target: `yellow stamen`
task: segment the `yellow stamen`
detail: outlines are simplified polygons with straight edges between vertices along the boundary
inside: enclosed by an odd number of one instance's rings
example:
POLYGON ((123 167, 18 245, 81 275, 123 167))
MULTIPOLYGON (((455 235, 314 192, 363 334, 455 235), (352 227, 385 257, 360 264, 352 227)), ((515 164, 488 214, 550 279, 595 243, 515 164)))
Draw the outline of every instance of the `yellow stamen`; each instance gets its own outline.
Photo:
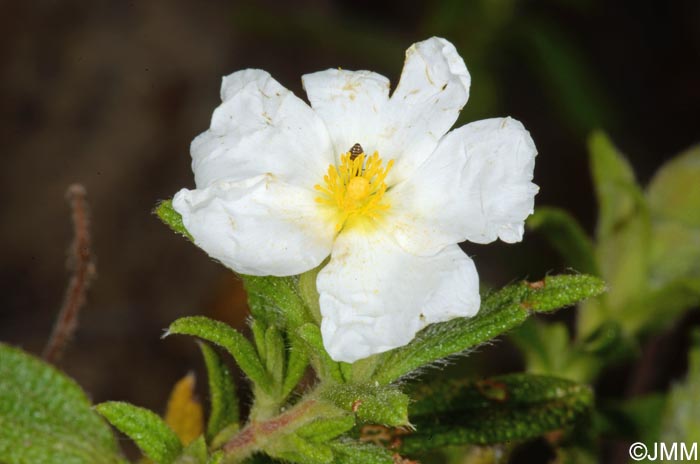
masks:
POLYGON ((320 204, 332 208, 336 214, 336 230, 340 231, 349 219, 362 217, 373 219, 379 218, 382 212, 387 210, 391 206, 382 198, 387 189, 385 181, 387 175, 393 165, 394 160, 390 160, 383 168, 383 163, 377 152, 368 157, 365 153, 355 154, 348 152, 342 155, 340 166, 330 165, 327 173, 324 177, 324 183, 315 185, 315 189, 321 193, 315 200, 320 204))

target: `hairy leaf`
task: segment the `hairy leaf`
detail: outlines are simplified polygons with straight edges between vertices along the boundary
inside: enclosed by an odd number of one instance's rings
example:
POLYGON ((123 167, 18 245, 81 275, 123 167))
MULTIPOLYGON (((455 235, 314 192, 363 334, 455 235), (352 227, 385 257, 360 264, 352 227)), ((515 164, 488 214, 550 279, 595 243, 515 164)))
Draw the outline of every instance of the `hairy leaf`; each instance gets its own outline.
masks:
POLYGON ((571 425, 585 414, 592 405, 593 395, 590 387, 558 378, 524 374, 512 374, 478 381, 447 380, 428 385, 420 385, 413 396, 415 401, 410 408, 410 417, 417 431, 410 433, 403 433, 397 436, 400 450, 407 453, 453 445, 468 444, 486 445, 528 439, 571 425))
POLYGON ((221 346, 229 352, 249 379, 265 390, 269 392, 271 381, 253 345, 241 334, 225 323, 200 316, 194 316, 181 318, 172 323, 165 335, 176 334, 193 335, 221 346))
POLYGON ((116 428, 131 438, 147 457, 159 464, 169 464, 174 462, 182 452, 182 446, 180 440, 173 430, 156 414, 152 411, 123 402, 105 402, 96 406, 96 410, 103 416, 116 428))
POLYGON ((547 277, 540 282, 530 283, 524 282, 508 286, 484 299, 479 313, 471 318, 458 318, 442 323, 434 324, 419 332, 414 340, 407 345, 383 354, 373 379, 382 384, 387 384, 419 368, 451 355, 464 351, 504 333, 521 324, 531 312, 545 312, 573 304, 583 299, 600 294, 604 291, 605 285, 600 279, 586 275, 563 275, 547 277))
POLYGON ((199 346, 204 359, 208 375, 209 391, 211 406, 207 423, 207 437, 210 441, 221 431, 226 427, 239 421, 239 409, 238 400, 234 383, 228 369, 213 348, 205 343, 201 342, 199 346))
POLYGON ((281 385, 284 377, 286 352, 284 340, 278 329, 273 325, 268 328, 265 335, 265 344, 266 354, 265 361, 268 372, 272 378, 275 385, 281 389, 281 385))
POLYGON ((396 462, 393 457, 393 453, 382 447, 364 443, 360 443, 350 440, 340 440, 329 443, 330 448, 333 450, 335 458, 334 464, 392 464, 396 462))
POLYGON ((306 348, 303 341, 298 337, 294 336, 290 337, 289 348, 285 377, 282 388, 282 397, 287 397, 300 382, 308 366, 308 356, 306 348))
POLYGON ((207 464, 209 457, 206 442, 203 436, 199 436, 196 440, 192 441, 183 451, 182 453, 175 462, 175 464, 207 464))
POLYGON ((355 420, 352 414, 346 413, 336 417, 320 418, 301 427, 297 430, 297 434, 301 437, 313 442, 326 442, 346 432, 355 426, 355 420))
POLYGON ((403 426, 408 425, 408 408, 409 398, 395 387, 387 386, 379 386, 364 384, 344 384, 328 387, 321 392, 321 396, 343 409, 355 413, 360 420, 366 422, 394 426, 403 426))
POLYGON ((327 379, 331 379, 336 382, 343 382, 343 377, 341 372, 339 363, 335 362, 326 351, 323 345, 322 336, 319 327, 312 323, 307 323, 298 329, 297 335, 309 346, 307 351, 310 355, 313 367, 317 374, 322 380, 327 379))
POLYGON ((166 200, 159 203, 156 208, 155 212, 159 218, 175 232, 184 236, 191 241, 195 241, 189 233, 184 226, 181 215, 176 211, 174 209, 172 205, 172 200, 166 200))
POLYGON ((118 453, 116 441, 108 425, 93 411, 86 395, 76 383, 53 367, 19 349, 0 343, 0 462, 7 464, 43 463, 50 464, 75 463, 93 464, 123 462, 118 453))
POLYGON ((249 306, 254 317, 262 321, 268 326, 275 324, 281 324, 292 330, 307 322, 313 321, 308 309, 299 293, 299 278, 295 276, 291 277, 259 276, 241 275, 249 298, 249 306))

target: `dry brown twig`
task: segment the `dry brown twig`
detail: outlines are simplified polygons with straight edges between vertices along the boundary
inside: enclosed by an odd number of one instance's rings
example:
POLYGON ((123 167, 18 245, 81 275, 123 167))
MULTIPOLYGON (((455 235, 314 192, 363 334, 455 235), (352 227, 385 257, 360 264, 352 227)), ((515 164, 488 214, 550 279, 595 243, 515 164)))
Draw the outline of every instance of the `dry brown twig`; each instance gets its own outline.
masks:
POLYGON ((82 184, 73 184, 67 189, 66 196, 71 208, 74 233, 74 238, 70 248, 67 267, 72 273, 69 281, 61 308, 50 338, 44 350, 43 357, 47 362, 55 363, 59 360, 77 325, 79 311, 85 304, 87 290, 96 273, 96 268, 90 250, 90 240, 88 209, 86 199, 86 190, 82 184))

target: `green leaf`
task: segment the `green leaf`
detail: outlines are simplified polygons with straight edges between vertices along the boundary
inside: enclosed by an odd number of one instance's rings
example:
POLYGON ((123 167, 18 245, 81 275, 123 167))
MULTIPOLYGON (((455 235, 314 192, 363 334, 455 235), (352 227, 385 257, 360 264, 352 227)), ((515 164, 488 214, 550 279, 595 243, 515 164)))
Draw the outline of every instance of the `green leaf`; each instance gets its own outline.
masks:
POLYGON ((239 409, 238 400, 234 384, 231 376, 225 364, 211 347, 205 343, 198 343, 205 362, 208 376, 209 390, 211 406, 207 424, 207 439, 211 440, 226 427, 239 421, 239 409))
POLYGON ((287 397, 299 383, 305 374, 308 364, 308 356, 306 348, 303 341, 299 337, 293 336, 290 340, 289 352, 287 362, 285 377, 282 388, 282 397, 287 397))
POLYGON ((281 389, 284 376, 285 360, 286 356, 285 345, 283 338, 278 329, 273 325, 268 328, 265 335, 265 345, 266 353, 265 360, 268 373, 271 375, 274 385, 278 386, 281 389))
POLYGON ((322 336, 319 327, 312 323, 306 323, 297 330, 297 335, 306 343, 308 348, 307 352, 311 356, 312 366, 321 380, 332 380, 341 384, 344 380, 341 372, 339 363, 333 361, 323 345, 322 336))
MULTIPOLYGON (((692 148, 669 161, 656 173, 647 190, 653 223, 650 286, 656 294, 656 304, 664 308, 664 315, 670 311, 676 314, 685 309, 700 304, 700 234, 700 145, 692 148)), ((673 316, 667 318, 673 321, 673 316)))
POLYGON ((697 400, 700 396, 700 329, 696 328, 693 334, 693 341, 688 358, 688 371, 686 379, 681 383, 674 385, 669 393, 667 407, 662 422, 661 442, 669 443, 680 442, 689 444, 700 442, 700 401, 697 400))
POLYGON ((156 414, 150 410, 122 402, 105 402, 96 406, 96 410, 116 428, 131 438, 147 457, 159 464, 169 464, 174 462, 182 452, 181 442, 173 430, 156 414))
POLYGON ((566 211, 558 208, 546 207, 538 207, 534 214, 528 218, 527 225, 532 229, 542 232, 552 244, 569 266, 579 272, 596 275, 600 274, 596 260, 593 245, 590 239, 575 219, 566 211))
POLYGON ((535 320, 529 320, 511 334, 511 338, 525 356, 527 372, 534 374, 547 375, 552 375, 576 381, 585 381, 591 379, 598 370, 599 359, 594 356, 582 352, 571 342, 566 324, 560 323, 545 324, 535 320))
POLYGON ((352 429, 355 425, 355 420, 352 414, 347 413, 336 417, 322 418, 304 425, 297 430, 297 434, 301 437, 313 442, 326 442, 352 429))
POLYGON ((292 433, 280 438, 274 450, 267 450, 273 457, 298 464, 325 464, 333 462, 333 453, 330 447, 321 443, 313 443, 292 433))
POLYGON ((358 442, 350 440, 337 440, 328 444, 333 451, 335 458, 334 464, 391 464, 395 463, 392 452, 382 447, 358 442))
POLYGON ((655 219, 682 223, 690 227, 700 228, 700 145, 696 145, 670 160, 659 169, 650 183, 647 190, 650 208, 655 219))
POLYGON ((581 336, 587 336, 606 320, 616 320, 627 333, 634 333, 644 326, 648 312, 630 304, 631 300, 638 297, 647 288, 649 267, 651 227, 649 212, 644 196, 636 182, 630 165, 603 132, 594 132, 589 140, 592 173, 600 210, 597 232, 598 245, 596 255, 602 277, 613 290, 600 300, 587 305, 579 313, 578 329, 581 336))
POLYGON ((393 426, 403 426, 408 425, 408 408, 409 398, 397 388, 389 386, 379 386, 364 384, 342 384, 325 388, 320 394, 321 397, 333 403, 337 406, 347 411, 354 412, 359 419, 364 422, 393 426))
POLYGON ((316 285, 317 276, 321 269, 327 264, 327 260, 326 260, 315 268, 300 275, 298 283, 299 293, 308 308, 310 313, 317 325, 320 325, 321 319, 319 296, 316 285))
POLYGON ((165 335, 179 334, 196 336, 225 348, 234 358, 240 367, 250 380, 258 385, 269 393, 271 381, 253 345, 241 334, 223 322, 217 321, 201 316, 193 316, 181 318, 172 323, 165 335))
POLYGON ((76 383, 53 367, 19 349, 0 343, 0 463, 12 464, 44 463, 48 464, 79 463, 92 464, 124 462, 119 456, 116 441, 108 425, 93 411, 86 395, 76 383))
POLYGON ((537 312, 549 312, 563 307, 570 306, 584 299, 602 294, 606 289, 606 285, 600 278, 588 275, 581 274, 579 275, 572 275, 550 276, 539 282, 525 284, 528 289, 527 295, 521 304, 525 307, 537 312))
POLYGON ((415 433, 401 434, 399 450, 404 453, 408 453, 454 445, 469 444, 487 445, 528 439, 572 425, 586 414, 592 405, 593 395, 589 387, 558 378, 523 374, 512 374, 478 381, 445 380, 429 385, 420 385, 412 396, 415 401, 410 408, 410 418, 416 429, 415 433))
POLYGON ((189 444, 175 462, 175 464, 207 464, 208 458, 208 452, 206 442, 203 435, 189 444))
POLYGON ((414 340, 407 345, 381 355, 381 360, 373 379, 381 384, 387 384, 419 368, 441 359, 464 351, 494 338, 512 329, 525 321, 531 312, 547 312, 565 306, 571 305, 585 298, 598 295, 604 291, 605 285, 600 279, 586 275, 563 275, 547 277, 542 281, 534 283, 524 282, 508 286, 484 299, 478 314, 471 318, 458 318, 445 322, 431 325, 419 332, 414 340))
POLYGON ((268 326, 275 324, 281 324, 291 331, 305 323, 314 321, 305 303, 299 293, 299 280, 298 276, 288 277, 260 276, 241 275, 248 295, 250 309, 255 319, 261 320, 268 326))
POLYGON ((157 205, 155 212, 159 218, 175 232, 188 238, 190 241, 194 241, 193 237, 189 233, 184 226, 181 215, 176 211, 174 209, 172 205, 172 200, 164 200, 157 205))

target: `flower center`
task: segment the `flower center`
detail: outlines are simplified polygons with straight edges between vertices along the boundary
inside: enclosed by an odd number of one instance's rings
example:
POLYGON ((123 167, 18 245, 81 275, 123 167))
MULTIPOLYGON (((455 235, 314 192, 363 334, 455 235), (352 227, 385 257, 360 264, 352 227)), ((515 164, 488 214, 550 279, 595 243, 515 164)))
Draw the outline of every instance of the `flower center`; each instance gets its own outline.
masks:
POLYGON ((346 224, 350 220, 361 218, 378 219, 382 212, 387 210, 391 206, 382 198, 387 189, 385 179, 395 160, 389 160, 385 167, 377 152, 370 156, 366 155, 359 144, 355 144, 347 153, 341 155, 340 166, 330 165, 327 173, 324 177, 324 183, 315 185, 315 189, 321 193, 315 200, 320 204, 331 207, 335 214, 336 230, 340 231, 346 224))

